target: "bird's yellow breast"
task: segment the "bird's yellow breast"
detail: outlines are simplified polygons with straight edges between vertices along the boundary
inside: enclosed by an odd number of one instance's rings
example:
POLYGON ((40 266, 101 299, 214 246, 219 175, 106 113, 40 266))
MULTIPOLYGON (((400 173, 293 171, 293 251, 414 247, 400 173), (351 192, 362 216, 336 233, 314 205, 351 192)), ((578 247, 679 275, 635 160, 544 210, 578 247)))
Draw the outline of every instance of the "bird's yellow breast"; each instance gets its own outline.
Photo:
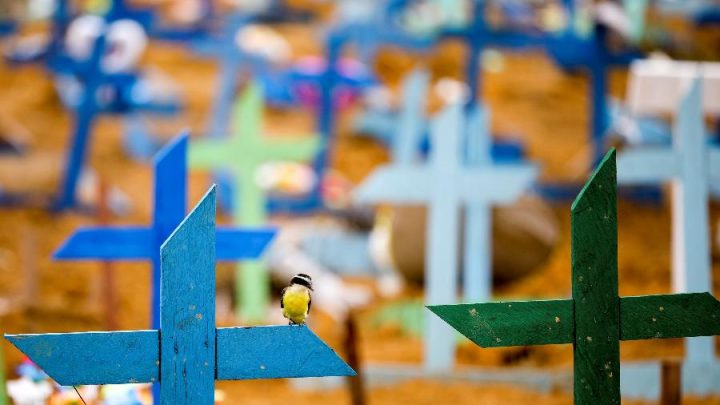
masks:
POLYGON ((283 296, 283 315, 294 322, 299 324, 304 323, 307 315, 310 298, 309 290, 301 286, 297 286, 293 285, 286 290, 283 296))

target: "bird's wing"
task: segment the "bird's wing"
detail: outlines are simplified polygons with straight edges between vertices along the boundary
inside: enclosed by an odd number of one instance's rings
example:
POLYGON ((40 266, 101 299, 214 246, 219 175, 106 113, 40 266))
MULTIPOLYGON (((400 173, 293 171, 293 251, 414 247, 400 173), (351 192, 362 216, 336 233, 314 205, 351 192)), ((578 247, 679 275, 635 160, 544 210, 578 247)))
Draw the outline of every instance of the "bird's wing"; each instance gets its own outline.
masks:
POLYGON ((280 303, 281 309, 284 309, 284 298, 286 291, 288 287, 284 287, 281 293, 280 299, 280 303))
POLYGON ((312 295, 309 291, 308 293, 309 297, 307 313, 309 315, 310 313, 312 301, 312 295))

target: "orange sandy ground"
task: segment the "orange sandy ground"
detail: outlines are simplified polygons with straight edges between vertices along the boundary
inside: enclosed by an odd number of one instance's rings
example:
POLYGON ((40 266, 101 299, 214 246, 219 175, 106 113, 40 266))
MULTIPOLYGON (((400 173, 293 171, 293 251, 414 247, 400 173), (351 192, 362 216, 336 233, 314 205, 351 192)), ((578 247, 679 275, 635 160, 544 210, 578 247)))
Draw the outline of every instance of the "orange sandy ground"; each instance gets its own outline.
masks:
MULTIPOLYGON (((11 308, 0 320, 0 332, 32 332, 96 330, 104 328, 97 289, 100 265, 93 263, 53 263, 49 255, 77 226, 93 224, 94 218, 74 213, 52 214, 36 209, 2 209, 0 219, 0 298, 10 299, 11 308), (33 261, 40 275, 36 302, 19 306, 23 269, 32 268, 33 261)), ((588 151, 586 144, 587 115, 585 78, 562 75, 540 54, 508 55, 503 73, 486 73, 484 94, 492 110, 492 125, 495 132, 519 134, 527 145, 530 159, 543 165, 543 178, 557 180, 583 180, 588 151)), ((12 71, 2 65, 0 69, 0 115, 25 127, 31 136, 32 164, 20 163, 0 166, 0 183, 10 188, 49 192, 54 190, 71 124, 43 71, 35 67, 12 71)), ((621 201, 619 216, 620 295, 669 292, 670 207, 649 207, 621 201)), ((482 404, 486 403, 551 404, 571 403, 572 397, 565 393, 541 394, 512 387, 426 381, 412 381, 368 392, 371 404, 426 403, 482 404)), ((117 223, 147 223, 150 218, 150 166, 131 161, 122 153, 118 120, 103 117, 93 137, 90 164, 107 182, 129 195, 134 206, 131 215, 113 220, 117 223)), ((204 129, 217 74, 214 65, 171 47, 154 46, 146 59, 148 64, 162 68, 186 93, 187 108, 179 118, 156 125, 168 138, 186 125, 198 132, 204 129)), ((535 274, 497 291, 499 297, 560 297, 569 295, 569 205, 556 208, 564 237, 547 264, 535 274)), ((349 402, 347 391, 295 392, 285 381, 221 382, 217 385, 228 393, 228 403, 276 404, 293 403, 333 404, 349 402)), ((142 329, 148 324, 149 267, 141 263, 115 264, 121 301, 117 312, 121 329, 142 329)), ((373 329, 361 322, 361 360, 368 362, 420 362, 421 343, 393 328, 373 329)), ((360 180, 376 165, 386 159, 386 153, 374 142, 341 136, 334 147, 333 165, 355 183, 360 180)), ((621 343, 623 360, 682 356, 682 342, 678 340, 621 343)), ((521 365, 570 367, 573 358, 570 346, 533 347, 513 362, 521 365)), ((468 344, 461 346, 458 356, 460 364, 501 365, 516 355, 517 349, 484 350, 468 344)), ((461 76, 460 47, 449 43, 429 62, 435 75, 461 76)), ((281 133, 312 128, 312 118, 304 112, 271 112, 268 127, 281 133)), ((413 59, 389 52, 377 63, 387 80, 394 81, 412 66, 413 59)), ((322 316, 314 326, 320 336, 340 351, 342 330, 322 316)), ((203 175, 191 175, 191 203, 197 200, 208 184, 203 175)), ((317 51, 315 43, 295 40, 294 44, 299 53, 317 51)), ((20 354, 6 342, 4 346, 8 364, 16 364, 20 354)), ((624 74, 613 75, 613 93, 623 95, 624 74)), ((227 283, 232 276, 231 267, 219 266, 218 284, 227 283)), ((714 263, 715 291, 720 291, 718 264, 714 263)), ((720 403, 717 398, 691 400, 686 403, 720 403)), ((360 314, 363 321, 372 313, 372 307, 360 314)), ((713 232, 719 210, 713 207, 713 232)), ((288 27, 285 32, 294 35, 300 28, 288 27)), ((347 128, 348 113, 342 117, 342 127, 347 128)))

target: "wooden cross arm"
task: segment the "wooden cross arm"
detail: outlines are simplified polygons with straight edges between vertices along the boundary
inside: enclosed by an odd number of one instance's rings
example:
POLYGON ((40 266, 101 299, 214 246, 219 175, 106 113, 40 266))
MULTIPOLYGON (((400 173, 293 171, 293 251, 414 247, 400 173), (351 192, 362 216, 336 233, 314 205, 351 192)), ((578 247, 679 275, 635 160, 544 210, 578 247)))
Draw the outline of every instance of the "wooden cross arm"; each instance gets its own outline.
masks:
MULTIPOLYGON (((353 197, 357 202, 366 203, 390 202, 397 203, 423 203, 429 201, 430 195, 433 191, 433 173, 431 168, 423 165, 391 165, 382 167, 372 173, 363 183, 356 188, 353 197)), ((523 190, 527 189, 537 176, 537 168, 532 165, 494 165, 475 169, 460 169, 458 186, 461 198, 464 202, 487 203, 500 203, 514 200, 523 190)), ((450 183, 453 179, 443 179, 450 183)))
MULTIPOLYGON (((4 335, 7 339, 62 386, 159 382, 160 346, 159 331, 147 331, 95 332, 31 335, 4 335)), ((264 326, 244 328, 217 328, 217 359, 216 380, 317 377, 322 376, 352 376, 356 373, 306 326, 264 326)))
POLYGON ((256 259, 261 256, 276 234, 277 230, 273 228, 242 229, 218 227, 216 233, 216 259, 220 261, 226 261, 252 259, 256 259))
POLYGON ((235 152, 228 142, 208 139, 199 140, 193 141, 188 151, 188 165, 194 168, 205 169, 221 169, 227 166, 236 159, 235 152))
POLYGON ((57 260, 95 260, 99 259, 126 260, 146 260, 158 254, 152 250, 156 244, 154 240, 154 234, 151 229, 144 227, 104 227, 102 228, 81 228, 68 238, 53 254, 53 258, 57 260))
POLYGON ((398 166, 391 165, 378 168, 353 191, 353 199, 360 203, 378 203, 382 202, 405 203, 423 203, 428 201, 430 196, 430 181, 432 173, 428 167, 416 165, 406 165, 398 166))
POLYGON ((535 165, 525 164, 515 164, 511 165, 496 165, 466 170, 461 175, 461 194, 466 202, 490 203, 506 203, 514 201, 526 190, 530 187, 537 177, 539 171, 535 165))
MULTIPOLYGON (((573 343, 575 337, 574 304, 572 299, 565 300, 530 301, 428 306, 430 310, 473 342, 482 347, 498 347, 573 343)), ((720 335, 720 303, 710 293, 692 293, 688 294, 655 295, 620 298, 620 340, 640 340, 658 338, 671 338, 720 335)))
MULTIPOLYGON (((659 182, 667 181, 681 175, 681 156, 671 149, 662 147, 644 147, 622 151, 617 158, 617 165, 618 169, 617 176, 619 183, 632 184, 655 184, 659 182)), ((720 179, 720 150, 716 147, 708 147, 708 153, 709 177, 714 180, 720 179)))
POLYGON ((294 161, 298 162, 307 161, 313 159, 322 145, 319 133, 311 136, 296 136, 260 137, 254 140, 254 145, 252 153, 255 159, 261 161, 294 161))
MULTIPOLYGON (((108 227, 104 228, 81 228, 63 243, 53 254, 53 259, 60 260, 148 260, 159 253, 154 249, 156 243, 152 229, 140 227, 108 227)), ((272 228, 244 229, 218 228, 216 236, 217 260, 235 260, 254 259, 260 256, 275 235, 276 230, 272 228)))

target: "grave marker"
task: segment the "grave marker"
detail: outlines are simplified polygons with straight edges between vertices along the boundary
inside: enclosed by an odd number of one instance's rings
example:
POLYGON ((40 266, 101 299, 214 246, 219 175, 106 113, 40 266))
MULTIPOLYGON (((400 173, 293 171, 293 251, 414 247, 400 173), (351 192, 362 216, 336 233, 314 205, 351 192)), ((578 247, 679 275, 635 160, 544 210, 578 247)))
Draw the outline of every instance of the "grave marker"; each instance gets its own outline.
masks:
POLYGON ((716 335, 720 333, 720 303, 710 293, 704 293, 618 297, 616 178, 615 150, 610 150, 574 202, 571 209, 572 299, 559 300, 506 302, 428 306, 431 311, 475 343, 483 347, 498 347, 573 343, 574 347, 574 396, 576 404, 620 404, 620 370, 619 341, 716 335))
MULTIPOLYGON (((160 325, 160 263, 159 248, 184 217, 186 210, 187 188, 187 152, 188 134, 184 133, 171 142, 156 155, 154 162, 154 198, 153 221, 150 226, 104 227, 91 227, 78 229, 55 253, 54 258, 60 260, 100 260, 104 261, 131 260, 151 261, 152 265, 152 275, 151 326, 157 329, 160 325)), ((262 229, 254 230, 223 227, 217 229, 217 260, 231 261, 257 258, 263 251, 274 235, 274 230, 262 229)))
MULTIPOLYGON (((467 127, 463 118, 463 107, 458 104, 448 108, 431 123, 431 153, 427 164, 402 162, 381 167, 374 172, 355 190, 355 200, 362 203, 428 204, 428 224, 426 258, 426 302, 432 305, 455 300, 460 222, 458 210, 464 206, 476 208, 475 215, 493 204, 513 201, 533 181, 537 174, 536 168, 529 164, 509 165, 487 165, 476 167, 463 167, 463 158, 460 154, 463 134, 470 130, 469 139, 483 136, 482 131, 477 131, 480 113, 477 106, 467 127)), ((425 328, 425 368, 435 371, 448 371, 453 364, 455 343, 452 333, 443 327, 437 319, 429 318, 425 328)), ((485 262, 485 257, 464 266, 464 278, 485 285, 475 286, 466 286, 465 294, 481 294, 489 289, 488 271, 483 271, 478 262, 485 262)), ((473 244, 479 242, 475 231, 470 231, 473 244)), ((476 252, 466 252, 466 258, 476 258, 476 252)), ((466 250, 473 250, 478 247, 466 245, 466 250)), ((481 220, 475 218, 475 225, 482 225, 481 220)))
MULTIPOLYGON (((208 139, 193 141, 190 148, 189 161, 191 168, 216 170, 230 169, 234 177, 233 192, 233 218, 236 224, 244 226, 259 226, 266 224, 266 195, 256 181, 257 170, 262 164, 273 161, 307 161, 312 159, 320 146, 320 139, 316 136, 282 137, 274 138, 262 136, 262 110, 263 106, 261 89, 254 82, 242 94, 235 106, 235 122, 234 135, 223 139, 208 139)), ((264 319, 267 304, 269 300, 269 277, 262 262, 245 263, 237 272, 236 291, 238 298, 237 314, 250 321, 258 321, 264 319)))
POLYGON ((77 204, 76 197, 77 185, 86 157, 92 129, 100 114, 109 112, 116 113, 127 113, 131 111, 147 111, 163 113, 176 111, 178 105, 155 103, 129 97, 120 101, 116 100, 124 93, 118 89, 123 89, 132 96, 132 91, 128 90, 137 84, 138 78, 135 73, 107 73, 102 70, 102 61, 107 45, 106 33, 102 32, 95 40, 90 58, 85 61, 78 62, 71 60, 67 55, 56 55, 51 62, 58 73, 70 75, 80 79, 82 86, 82 94, 78 105, 73 107, 74 120, 72 134, 72 139, 69 146, 65 172, 60 185, 59 195, 53 205, 54 209, 61 210, 73 207, 77 204), (116 98, 109 102, 102 99, 104 94, 101 90, 106 87, 112 88, 110 93, 116 98))
POLYGON ((214 404, 214 380, 230 380, 355 375, 353 371, 323 342, 307 326, 283 326, 215 328, 215 265, 216 261, 215 192, 213 187, 161 247, 161 334, 159 330, 67 333, 30 335, 5 335, 5 337, 62 386, 159 382, 161 389, 161 404, 214 404))
MULTIPOLYGON (((618 182, 625 184, 660 184, 668 181, 672 182, 672 285, 675 292, 699 292, 712 290, 708 223, 709 219, 709 186, 712 180, 720 180, 720 149, 716 146, 708 146, 705 131, 701 105, 702 101, 701 80, 693 79, 686 94, 681 100, 674 124, 673 147, 637 147, 622 151, 618 159, 618 182)), ((688 339, 686 349, 686 358, 692 362, 709 362, 715 359, 714 340, 708 337, 688 339)))

